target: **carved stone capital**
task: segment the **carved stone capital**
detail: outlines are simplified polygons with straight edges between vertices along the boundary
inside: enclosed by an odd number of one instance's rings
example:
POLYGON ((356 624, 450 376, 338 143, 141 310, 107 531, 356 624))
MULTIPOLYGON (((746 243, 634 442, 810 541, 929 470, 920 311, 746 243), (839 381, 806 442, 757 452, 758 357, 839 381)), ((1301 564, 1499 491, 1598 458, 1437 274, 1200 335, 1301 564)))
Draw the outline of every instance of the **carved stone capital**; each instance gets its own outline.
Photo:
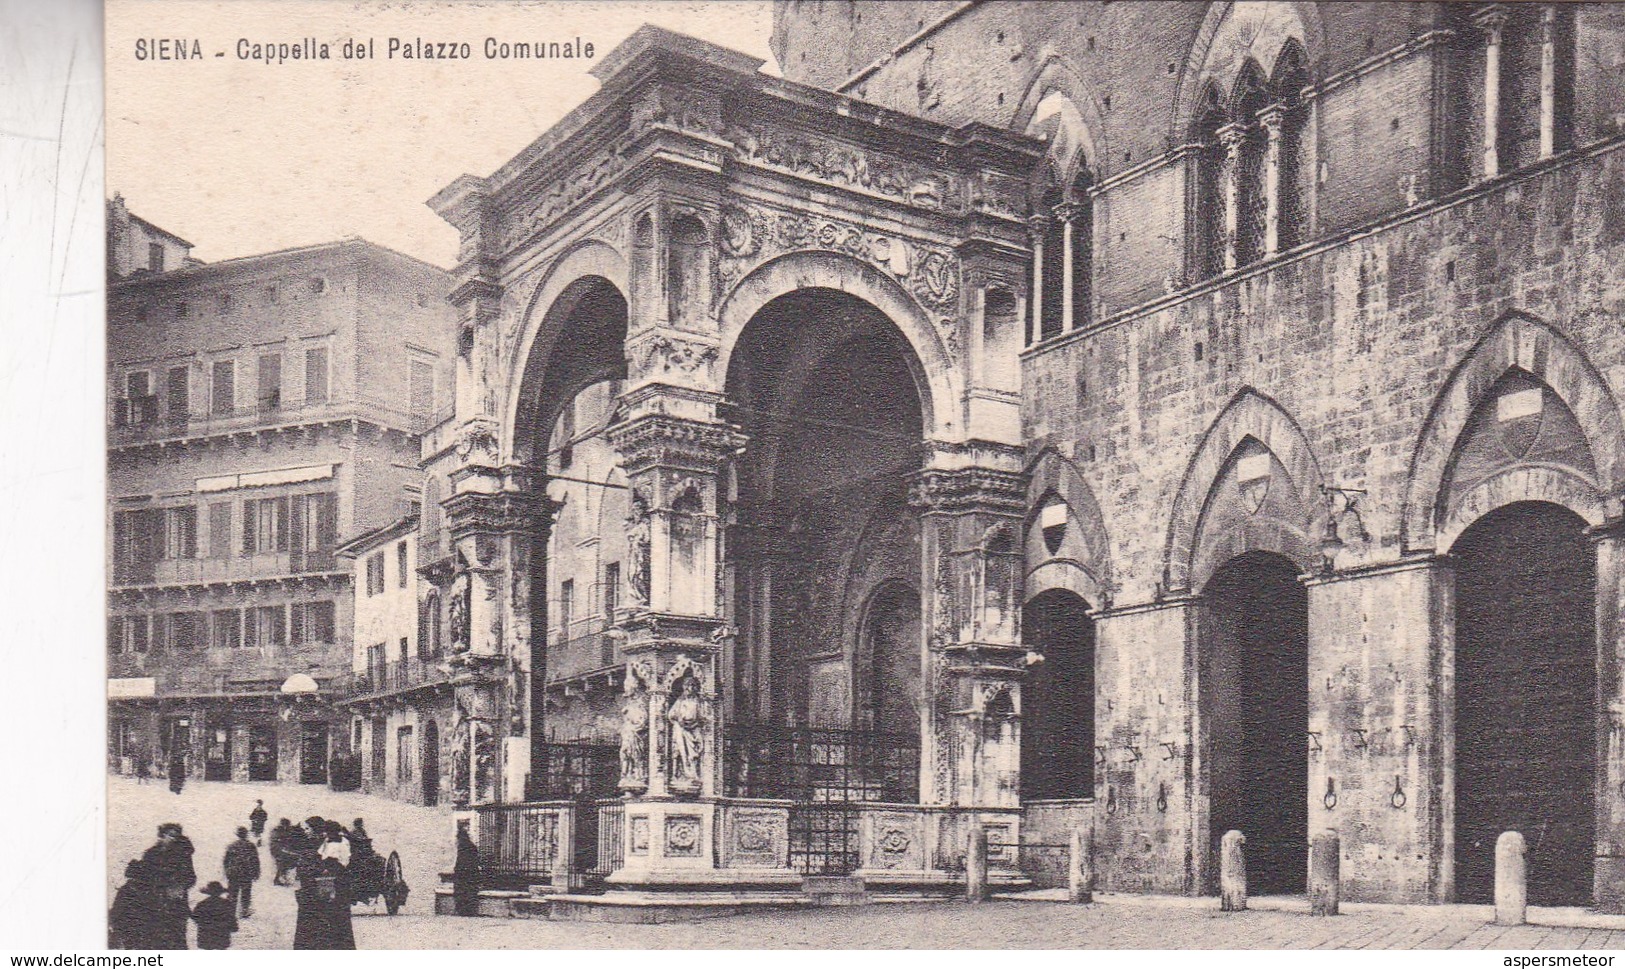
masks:
POLYGON ((982 467, 968 467, 948 470, 929 469, 916 473, 910 480, 909 504, 926 512, 988 512, 1017 515, 1024 514, 1026 505, 1026 476, 1019 473, 982 467))
POLYGON ((1085 207, 1079 203, 1065 202, 1054 207, 1055 218, 1064 223, 1073 223, 1084 213, 1085 207))
POLYGON ((1231 122, 1219 128, 1216 133, 1221 145, 1232 158, 1238 154, 1247 134, 1247 126, 1239 122, 1231 122))
POLYGON ((609 428, 607 435, 612 445, 622 456, 624 471, 630 476, 652 468, 672 468, 704 473, 715 473, 722 463, 744 446, 748 438, 732 424, 701 421, 655 413, 639 415, 609 428))
POLYGON ((458 540, 468 536, 505 534, 534 536, 544 539, 550 532, 554 517, 563 504, 539 492, 505 492, 494 493, 466 492, 455 494, 443 503, 448 526, 453 539, 458 540))
POLYGON ((1287 106, 1281 102, 1275 102, 1261 109, 1256 115, 1258 122, 1265 130, 1271 141, 1275 141, 1280 138, 1283 130, 1287 106))
POLYGON ((1500 43, 1501 33, 1510 19, 1510 11, 1507 5, 1502 3, 1492 3, 1484 5, 1473 13, 1471 21, 1485 33, 1487 43, 1500 43))

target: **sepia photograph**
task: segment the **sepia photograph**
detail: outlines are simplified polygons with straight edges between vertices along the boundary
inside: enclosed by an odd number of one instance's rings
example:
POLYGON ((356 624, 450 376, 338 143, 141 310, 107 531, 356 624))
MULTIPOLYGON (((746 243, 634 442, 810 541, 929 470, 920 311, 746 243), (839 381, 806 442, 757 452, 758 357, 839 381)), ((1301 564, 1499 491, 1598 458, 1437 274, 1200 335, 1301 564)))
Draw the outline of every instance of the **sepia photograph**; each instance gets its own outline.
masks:
POLYGON ((106 773, 106 946, 116 949, 1625 949, 1625 3, 712 0, 689 2, 106 1, 105 9, 105 762, 61 765, 106 773))

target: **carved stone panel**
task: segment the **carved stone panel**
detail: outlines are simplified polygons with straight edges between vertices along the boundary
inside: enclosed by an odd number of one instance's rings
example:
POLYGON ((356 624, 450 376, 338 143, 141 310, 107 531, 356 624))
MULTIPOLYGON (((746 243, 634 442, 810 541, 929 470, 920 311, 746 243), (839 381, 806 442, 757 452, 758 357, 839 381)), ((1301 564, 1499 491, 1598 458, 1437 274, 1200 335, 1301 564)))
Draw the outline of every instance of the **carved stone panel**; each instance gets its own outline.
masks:
POLYGON ((645 855, 649 854, 650 828, 649 817, 645 815, 634 815, 629 818, 630 832, 628 851, 633 855, 645 855))
POLYGON ((665 818, 663 852, 666 857, 697 858, 701 856, 701 818, 697 815, 670 815, 665 818))
POLYGON ((786 859, 788 834, 788 813, 779 811, 743 810, 734 814, 732 826, 731 865, 739 867, 782 867, 786 859))
POLYGON ((922 817, 914 814, 887 813, 875 816, 870 827, 870 841, 868 853, 868 867, 880 869, 922 870, 925 866, 924 843, 922 817))

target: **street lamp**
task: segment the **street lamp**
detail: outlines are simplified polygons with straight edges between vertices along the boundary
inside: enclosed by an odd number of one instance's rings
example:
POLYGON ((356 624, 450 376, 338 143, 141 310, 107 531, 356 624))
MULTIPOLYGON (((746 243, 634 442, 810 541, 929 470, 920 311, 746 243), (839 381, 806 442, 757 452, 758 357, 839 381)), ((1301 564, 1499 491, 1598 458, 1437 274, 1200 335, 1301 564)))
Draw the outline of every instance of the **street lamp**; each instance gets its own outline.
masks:
POLYGON ((1321 485, 1320 489, 1326 505, 1326 520, 1320 544, 1323 574, 1333 573, 1336 555, 1347 546, 1340 530, 1340 522, 1349 517, 1353 518, 1354 530, 1352 534, 1354 541, 1362 544, 1371 540, 1358 507, 1357 496, 1366 496, 1367 490, 1321 485), (1341 511, 1337 506, 1341 499, 1341 511))

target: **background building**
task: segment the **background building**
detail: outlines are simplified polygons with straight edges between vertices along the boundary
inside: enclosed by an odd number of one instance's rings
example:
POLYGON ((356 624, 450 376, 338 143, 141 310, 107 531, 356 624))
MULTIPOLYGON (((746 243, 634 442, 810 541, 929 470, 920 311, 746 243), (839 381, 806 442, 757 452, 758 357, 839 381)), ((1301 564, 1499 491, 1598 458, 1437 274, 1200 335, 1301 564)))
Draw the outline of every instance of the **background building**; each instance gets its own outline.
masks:
POLYGON ((331 703, 350 689, 352 602, 348 572, 334 556, 341 537, 396 520, 415 505, 420 436, 450 391, 451 323, 444 301, 448 281, 442 271, 365 241, 351 240, 208 264, 188 259, 185 242, 136 218, 117 199, 109 205, 110 271, 121 276, 109 286, 109 754, 114 771, 132 771, 143 758, 161 772, 176 745, 188 759, 191 778, 326 782, 330 756, 350 747, 349 721, 331 703), (131 262, 145 239, 151 254, 131 262))

